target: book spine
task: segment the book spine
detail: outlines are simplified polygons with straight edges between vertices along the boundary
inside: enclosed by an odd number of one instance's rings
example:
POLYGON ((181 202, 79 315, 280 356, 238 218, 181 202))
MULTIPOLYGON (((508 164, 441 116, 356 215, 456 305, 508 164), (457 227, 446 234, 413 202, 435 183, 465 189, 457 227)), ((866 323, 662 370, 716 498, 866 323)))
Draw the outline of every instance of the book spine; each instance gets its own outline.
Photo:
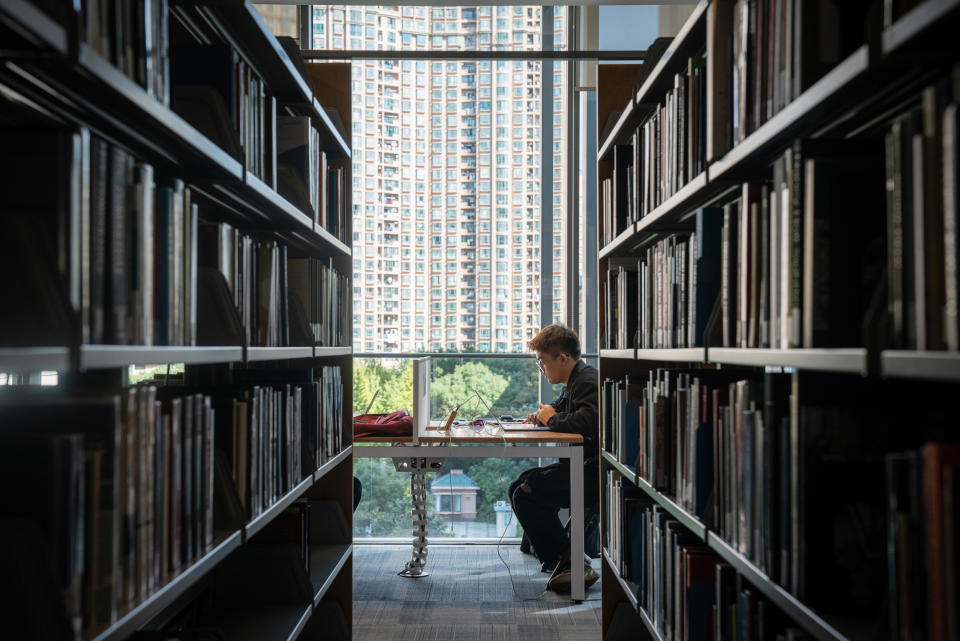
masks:
POLYGON ((960 317, 958 301, 960 297, 960 285, 957 274, 958 264, 958 191, 958 176, 960 176, 960 163, 957 156, 960 151, 960 137, 958 137, 958 104, 951 104, 944 109, 942 126, 943 138, 943 234, 944 256, 944 340, 946 349, 954 351, 960 349, 960 317))

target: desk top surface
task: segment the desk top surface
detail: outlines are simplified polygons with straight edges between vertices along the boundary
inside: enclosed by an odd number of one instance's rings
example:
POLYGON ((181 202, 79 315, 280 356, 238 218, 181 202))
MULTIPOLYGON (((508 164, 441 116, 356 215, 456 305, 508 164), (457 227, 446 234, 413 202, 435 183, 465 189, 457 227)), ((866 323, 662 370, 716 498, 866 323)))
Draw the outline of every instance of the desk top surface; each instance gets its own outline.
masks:
MULTIPOLYGON (((420 442, 429 444, 434 443, 445 443, 482 444, 493 445, 506 443, 514 445, 551 443, 558 444, 579 444, 583 442, 582 435, 574 433, 565 433, 542 430, 494 432, 476 431, 471 427, 455 427, 449 430, 443 430, 430 426, 427 434, 420 437, 420 442)), ((355 443, 411 442, 413 437, 407 436, 402 437, 367 436, 354 438, 355 443)))

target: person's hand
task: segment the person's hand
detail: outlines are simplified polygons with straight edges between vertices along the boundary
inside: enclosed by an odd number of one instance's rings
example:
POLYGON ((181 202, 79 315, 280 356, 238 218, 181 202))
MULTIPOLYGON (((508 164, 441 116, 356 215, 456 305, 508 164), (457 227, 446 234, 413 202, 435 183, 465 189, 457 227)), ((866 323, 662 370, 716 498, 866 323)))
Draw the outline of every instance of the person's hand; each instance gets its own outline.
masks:
POLYGON ((556 415, 556 410, 551 405, 539 403, 540 408, 535 416, 538 424, 542 425, 546 425, 552 416, 556 415))
POLYGON ((526 416, 525 423, 536 424, 537 422, 537 414, 535 413, 531 413, 526 416))

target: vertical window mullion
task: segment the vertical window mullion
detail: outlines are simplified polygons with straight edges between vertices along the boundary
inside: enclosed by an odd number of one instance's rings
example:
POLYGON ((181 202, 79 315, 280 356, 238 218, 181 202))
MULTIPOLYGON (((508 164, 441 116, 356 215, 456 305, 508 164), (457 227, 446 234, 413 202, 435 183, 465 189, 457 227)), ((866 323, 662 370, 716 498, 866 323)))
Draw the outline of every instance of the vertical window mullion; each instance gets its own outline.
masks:
MULTIPOLYGON (((540 286, 541 326, 550 325, 553 320, 553 276, 552 265, 553 243, 553 155, 552 151, 553 131, 553 70, 554 64, 552 60, 542 59, 541 64, 541 230, 540 236, 541 252, 540 286)), ((543 51, 553 51, 553 6, 546 5, 541 7, 541 46, 543 51)), ((553 397, 552 387, 541 376, 540 394, 542 403, 549 403, 553 397)))

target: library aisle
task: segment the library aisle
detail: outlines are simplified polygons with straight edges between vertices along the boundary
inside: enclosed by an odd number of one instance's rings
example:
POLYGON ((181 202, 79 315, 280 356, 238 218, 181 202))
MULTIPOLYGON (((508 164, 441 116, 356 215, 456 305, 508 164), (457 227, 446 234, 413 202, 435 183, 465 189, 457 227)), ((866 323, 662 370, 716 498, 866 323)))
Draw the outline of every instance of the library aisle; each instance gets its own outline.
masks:
MULTIPOLYGON (((547 592, 537 600, 525 600, 514 595, 506 568, 498 557, 496 545, 439 545, 431 548, 427 570, 431 576, 420 580, 405 579, 395 575, 409 558, 409 545, 355 545, 354 550, 353 600, 354 604, 353 638, 357 641, 404 641, 418 639, 443 639, 451 641, 486 641, 516 639, 528 641, 592 641, 600 637, 600 585, 589 589, 586 602, 572 606, 567 596, 547 592)), ((531 556, 522 554, 517 545, 502 545, 499 551, 512 571, 516 592, 522 596, 536 597, 543 589, 548 575, 540 572, 538 562, 531 556)))

